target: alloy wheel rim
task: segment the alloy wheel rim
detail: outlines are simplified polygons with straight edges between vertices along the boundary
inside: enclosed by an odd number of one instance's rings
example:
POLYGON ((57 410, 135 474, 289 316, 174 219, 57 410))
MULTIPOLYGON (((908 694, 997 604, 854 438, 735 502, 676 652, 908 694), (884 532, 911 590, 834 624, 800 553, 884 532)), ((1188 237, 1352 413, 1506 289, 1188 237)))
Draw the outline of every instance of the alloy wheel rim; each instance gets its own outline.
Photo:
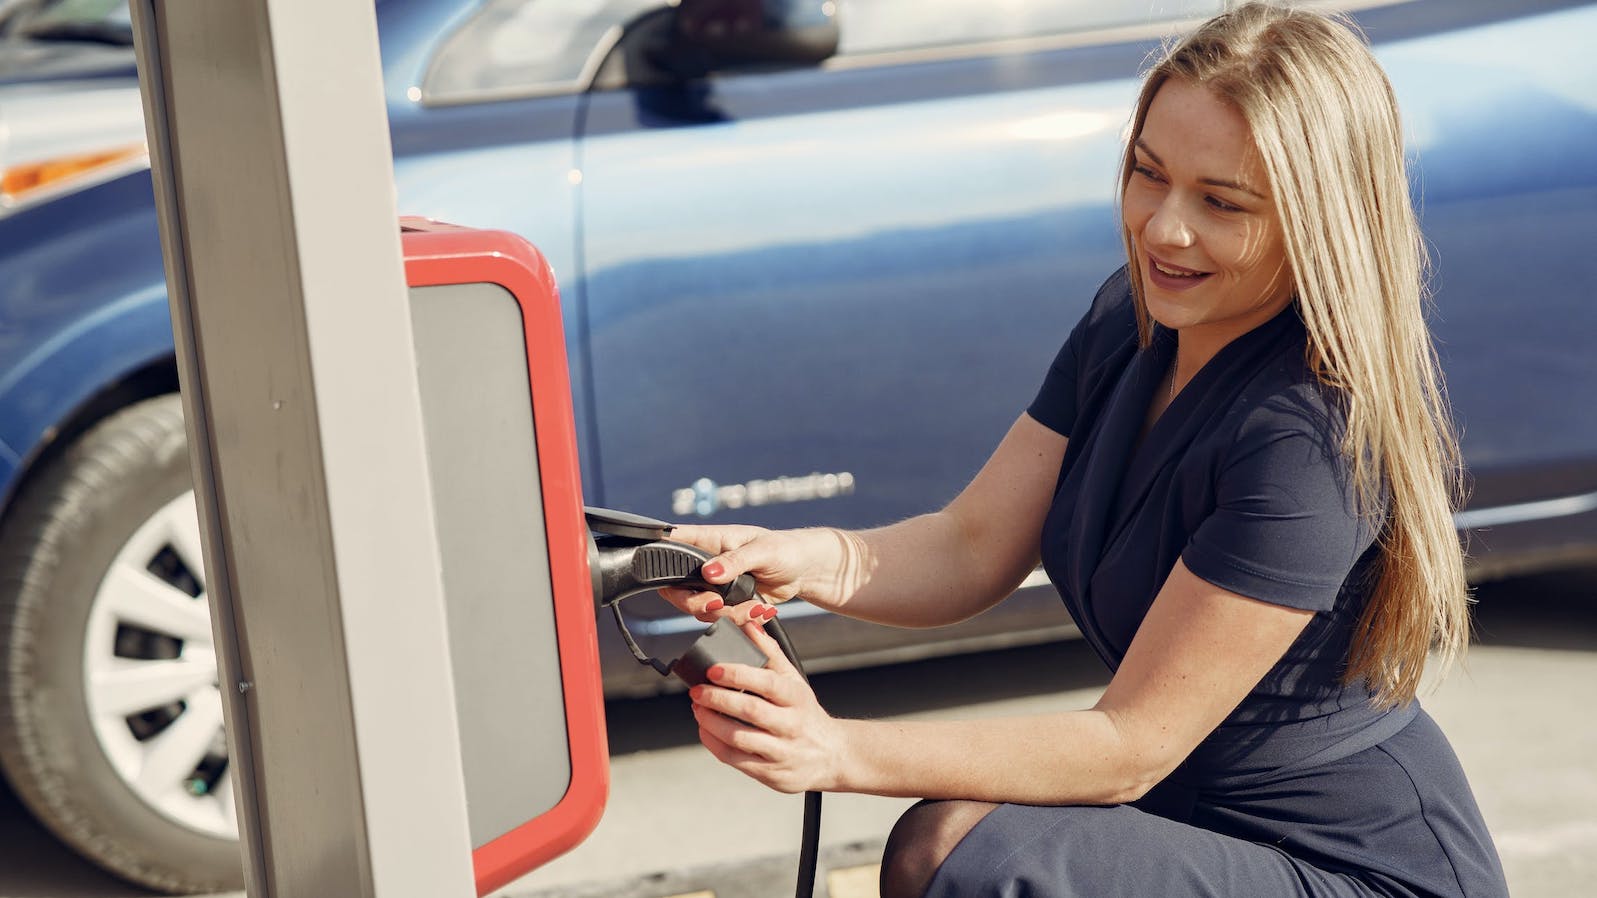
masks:
POLYGON ((213 837, 235 839, 238 829, 228 765, 216 656, 205 589, 205 578, 194 496, 192 490, 167 503, 136 530, 120 550, 96 589, 85 630, 84 680, 88 711, 100 749, 121 779, 143 802, 174 822, 213 837))

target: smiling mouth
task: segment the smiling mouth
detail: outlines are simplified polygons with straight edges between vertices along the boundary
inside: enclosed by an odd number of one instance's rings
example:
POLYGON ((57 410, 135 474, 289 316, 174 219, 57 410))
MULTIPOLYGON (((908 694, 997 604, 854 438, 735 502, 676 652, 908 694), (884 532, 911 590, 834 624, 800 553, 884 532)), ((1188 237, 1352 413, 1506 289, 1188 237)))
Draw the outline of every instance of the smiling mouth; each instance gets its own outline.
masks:
POLYGON ((1161 261, 1149 254, 1150 267, 1159 273, 1169 277, 1189 279, 1194 279, 1207 276, 1210 272, 1204 272, 1172 265, 1161 261))

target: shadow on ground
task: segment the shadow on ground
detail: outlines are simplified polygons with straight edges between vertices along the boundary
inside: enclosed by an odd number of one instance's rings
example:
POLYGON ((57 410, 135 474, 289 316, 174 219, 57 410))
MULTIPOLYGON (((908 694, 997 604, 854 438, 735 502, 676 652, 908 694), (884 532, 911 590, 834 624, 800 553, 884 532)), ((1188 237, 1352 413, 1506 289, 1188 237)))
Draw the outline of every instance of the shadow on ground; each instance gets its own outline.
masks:
POLYGON ((17 898, 133 898, 157 894, 130 885, 104 873, 79 858, 33 820, 6 782, 0 779, 0 895, 17 898))
POLYGON ((1597 567, 1580 568, 1481 584, 1475 591, 1477 601, 1474 612, 1475 636, 1478 644, 1572 651, 1597 651, 1597 567))

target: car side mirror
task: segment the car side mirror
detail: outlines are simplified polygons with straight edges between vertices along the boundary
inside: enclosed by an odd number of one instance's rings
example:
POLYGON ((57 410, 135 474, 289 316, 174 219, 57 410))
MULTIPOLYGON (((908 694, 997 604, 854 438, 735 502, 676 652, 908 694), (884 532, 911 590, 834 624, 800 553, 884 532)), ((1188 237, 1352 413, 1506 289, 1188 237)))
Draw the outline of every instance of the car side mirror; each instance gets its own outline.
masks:
POLYGON ((839 39, 835 0, 680 0, 673 13, 668 43, 659 49, 655 62, 679 78, 701 77, 724 68, 814 66, 835 54, 839 39))

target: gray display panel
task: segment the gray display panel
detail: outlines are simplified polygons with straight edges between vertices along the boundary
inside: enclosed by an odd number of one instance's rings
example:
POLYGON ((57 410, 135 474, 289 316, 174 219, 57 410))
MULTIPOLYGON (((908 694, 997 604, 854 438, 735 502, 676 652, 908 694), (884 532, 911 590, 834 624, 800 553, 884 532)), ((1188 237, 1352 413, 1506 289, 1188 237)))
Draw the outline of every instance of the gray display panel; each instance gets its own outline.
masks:
POLYGON ((514 295, 499 285, 482 283, 412 288, 410 293, 419 385, 442 568, 471 841, 478 847, 555 806, 570 786, 571 770, 522 314, 514 295))

